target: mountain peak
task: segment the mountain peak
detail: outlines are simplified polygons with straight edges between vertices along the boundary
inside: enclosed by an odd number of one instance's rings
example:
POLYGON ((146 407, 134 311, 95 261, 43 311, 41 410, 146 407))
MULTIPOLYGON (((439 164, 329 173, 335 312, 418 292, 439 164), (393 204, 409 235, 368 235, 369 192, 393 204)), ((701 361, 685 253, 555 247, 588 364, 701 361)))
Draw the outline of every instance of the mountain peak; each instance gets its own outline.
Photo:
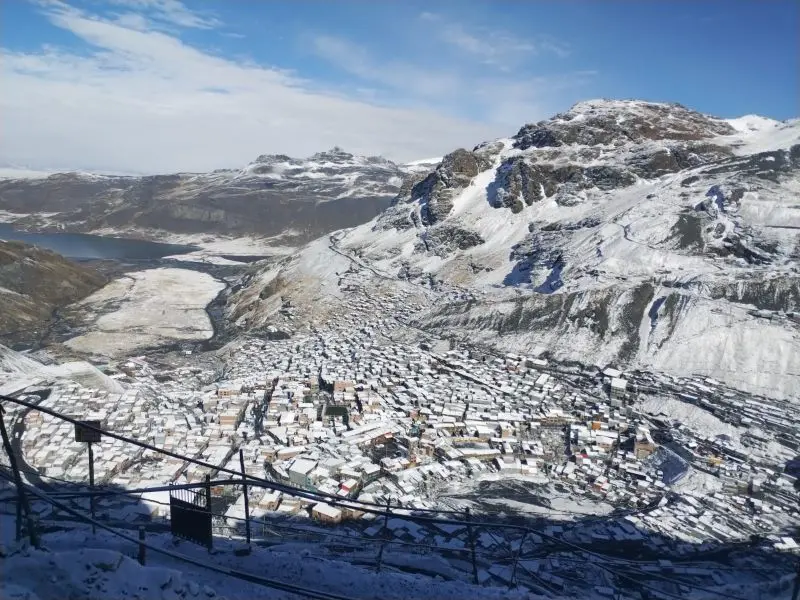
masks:
POLYGON ((734 133, 736 129, 721 119, 697 112, 677 103, 663 103, 634 100, 595 99, 576 103, 567 112, 558 114, 548 120, 526 125, 514 136, 516 147, 520 149, 551 147, 576 144, 588 146, 611 145, 616 146, 630 142, 637 143, 653 140, 685 141, 706 139, 734 133))
POLYGON ((338 146, 334 146, 334 147, 326 151, 316 153, 308 158, 311 160, 325 160, 333 162, 340 162, 352 160, 354 155, 345 151, 345 150, 338 146))

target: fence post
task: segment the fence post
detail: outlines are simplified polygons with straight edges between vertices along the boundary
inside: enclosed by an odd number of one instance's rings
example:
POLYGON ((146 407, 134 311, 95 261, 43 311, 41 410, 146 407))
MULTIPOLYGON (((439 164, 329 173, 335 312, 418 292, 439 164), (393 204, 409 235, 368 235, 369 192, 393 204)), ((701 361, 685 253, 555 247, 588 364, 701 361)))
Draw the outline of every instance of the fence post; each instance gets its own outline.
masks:
POLYGON ((8 456, 10 465, 14 476, 14 482, 18 493, 17 528, 16 533, 18 542, 21 538, 22 520, 22 512, 25 512, 31 545, 38 548, 38 540, 37 533, 33 525, 32 513, 30 508, 16 460, 8 435, 3 418, 4 409, 0 405, 0 432, 5 450, 8 456))
POLYGON ((386 542, 389 536, 388 528, 388 524, 389 514, 391 503, 391 498, 387 499, 385 516, 384 523, 384 527, 383 540, 380 546, 378 555, 377 560, 377 571, 380 572, 382 560, 382 556, 386 542))
POLYGON ((511 588, 514 584, 514 580, 518 564, 528 532, 529 531, 525 530, 521 539, 519 547, 515 556, 509 585, 511 588))
POLYGON ((33 529, 30 535, 31 541, 36 543, 35 547, 38 548, 41 540, 39 536, 39 514, 33 514, 31 518, 31 525, 33 529))
POLYGON ((465 511, 467 524, 468 540, 470 546, 474 584, 478 584, 478 575, 476 559, 475 541, 474 539, 470 516, 470 509, 466 507, 465 511))
MULTIPOLYGON (((210 474, 205 474, 205 491, 206 507, 207 511, 211 512, 211 487, 210 480, 211 482, 210 474)), ((209 533, 208 531, 209 541, 208 550, 210 554, 213 548, 213 516, 212 519, 209 519, 209 533)))
POLYGON ((144 546, 145 534, 145 530, 144 526, 139 526, 138 535, 139 540, 138 553, 138 561, 140 565, 144 566, 146 562, 146 547, 144 546))
MULTIPOLYGON (((94 458, 92 444, 91 441, 87 443, 88 448, 89 466, 89 475, 90 493, 90 510, 93 521, 95 518, 94 473, 94 458)), ((96 527, 94 523, 92 523, 92 534, 96 535, 96 527)))
POLYGON ((242 471, 244 498, 245 518, 246 540, 249 547, 251 540, 251 533, 249 515, 249 503, 247 479, 246 476, 243 450, 240 447, 239 452, 240 465, 242 471))
POLYGON ((20 542, 22 535, 22 519, 23 505, 18 493, 18 497, 16 503, 16 542, 20 542))

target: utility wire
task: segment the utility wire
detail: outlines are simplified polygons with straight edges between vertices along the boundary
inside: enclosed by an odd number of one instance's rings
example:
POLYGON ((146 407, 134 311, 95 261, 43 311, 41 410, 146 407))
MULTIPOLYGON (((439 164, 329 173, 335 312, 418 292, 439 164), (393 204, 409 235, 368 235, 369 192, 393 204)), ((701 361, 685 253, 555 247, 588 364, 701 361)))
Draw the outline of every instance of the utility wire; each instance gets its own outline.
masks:
POLYGON ((42 500, 61 510, 69 513, 94 526, 105 530, 120 538, 137 545, 141 545, 150 550, 199 567, 252 583, 321 600, 354 600, 353 596, 347 596, 310 589, 251 574, 246 572, 214 565, 188 556, 154 546, 126 534, 122 533, 107 525, 83 514, 78 511, 56 500, 51 498, 37 490, 31 488, 30 493, 42 500))
MULTIPOLYGON (((101 429, 60 413, 54 410, 16 398, 0 395, 0 399, 42 412, 124 442, 183 461, 192 463, 211 470, 236 476, 238 480, 217 482, 216 485, 237 485, 244 476, 248 484, 283 492, 289 495, 317 502, 324 502, 353 509, 353 505, 359 506, 355 510, 380 516, 387 515, 387 509, 377 510, 379 504, 343 498, 330 494, 319 492, 315 493, 211 464, 201 460, 184 456, 119 434, 101 429)), ((508 529, 525 532, 526 531, 563 545, 581 553, 598 558, 605 561, 612 557, 598 553, 544 532, 519 525, 485 522, 470 522, 465 520, 449 519, 388 512, 392 516, 409 518, 415 521, 436 524, 508 529)), ((670 578, 662 578, 669 581, 735 600, 745 600, 743 598, 670 578)), ((407 508, 408 513, 463 514, 458 511, 450 510, 424 509, 407 508)), ((193 486, 202 487, 206 484, 187 484, 187 488, 193 486)))

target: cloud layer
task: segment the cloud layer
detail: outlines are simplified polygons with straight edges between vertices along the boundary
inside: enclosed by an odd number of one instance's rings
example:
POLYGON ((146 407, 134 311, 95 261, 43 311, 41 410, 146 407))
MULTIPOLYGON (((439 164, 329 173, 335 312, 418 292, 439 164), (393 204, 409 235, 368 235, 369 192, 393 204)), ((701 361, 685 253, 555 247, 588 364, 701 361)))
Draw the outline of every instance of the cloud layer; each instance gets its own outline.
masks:
POLYGON ((82 52, 46 46, 32 53, 3 49, 2 78, 4 92, 0 97, 0 163, 36 168, 81 169, 148 173, 207 170, 243 165, 261 153, 283 153, 302 156, 336 145, 357 153, 382 154, 399 161, 440 154, 460 146, 470 146, 485 139, 511 133, 524 122, 544 116, 538 103, 542 91, 573 86, 591 75, 587 73, 520 81, 502 72, 520 53, 567 53, 569 48, 552 41, 520 41, 506 34, 474 33, 455 25, 437 29, 442 40, 494 69, 478 77, 458 70, 430 69, 400 60, 387 65, 375 61, 365 47, 333 35, 317 35, 313 46, 336 69, 383 90, 395 90, 395 100, 389 103, 379 90, 371 99, 362 89, 344 93, 341 88, 325 87, 287 70, 223 56, 182 42, 181 29, 207 30, 221 25, 215 15, 195 13, 176 0, 113 0, 114 11, 104 15, 90 14, 57 0, 42 1, 41 12, 55 26, 71 33, 87 44, 82 52), (461 109, 466 105, 476 109, 470 114, 461 109))

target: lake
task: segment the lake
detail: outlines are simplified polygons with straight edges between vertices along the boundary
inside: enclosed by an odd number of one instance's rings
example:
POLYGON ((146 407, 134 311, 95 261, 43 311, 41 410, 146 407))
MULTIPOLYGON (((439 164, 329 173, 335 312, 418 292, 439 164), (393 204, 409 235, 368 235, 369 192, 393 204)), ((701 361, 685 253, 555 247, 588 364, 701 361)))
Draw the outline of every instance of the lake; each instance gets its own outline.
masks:
POLYGON ((171 255, 188 253, 198 249, 194 246, 163 243, 132 239, 101 236, 88 234, 72 233, 34 233, 15 230, 12 223, 0 223, 0 240, 19 241, 49 249, 68 258, 83 259, 152 260, 171 255))

